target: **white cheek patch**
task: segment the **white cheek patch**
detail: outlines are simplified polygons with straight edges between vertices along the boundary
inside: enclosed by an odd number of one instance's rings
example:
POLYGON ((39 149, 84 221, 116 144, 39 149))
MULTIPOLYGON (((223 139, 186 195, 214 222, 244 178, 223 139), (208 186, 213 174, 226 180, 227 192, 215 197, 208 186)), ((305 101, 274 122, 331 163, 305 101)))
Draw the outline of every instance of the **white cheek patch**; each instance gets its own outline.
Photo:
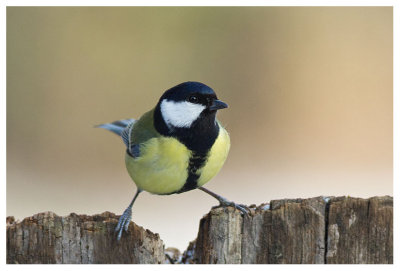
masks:
POLYGON ((160 105, 161 113, 164 120, 169 128, 174 127, 185 128, 189 128, 192 124, 199 116, 206 107, 204 105, 191 103, 187 101, 177 102, 167 100, 163 100, 160 105))

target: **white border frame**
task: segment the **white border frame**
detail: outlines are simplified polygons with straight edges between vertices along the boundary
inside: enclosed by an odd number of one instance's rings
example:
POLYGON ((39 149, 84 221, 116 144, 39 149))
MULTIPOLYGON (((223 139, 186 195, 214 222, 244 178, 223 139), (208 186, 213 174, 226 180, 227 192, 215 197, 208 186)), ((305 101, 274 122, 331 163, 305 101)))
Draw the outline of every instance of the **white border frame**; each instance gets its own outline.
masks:
MULTIPOLYGON (((177 0, 173 1, 161 0, 136 1, 118 0, 72 0, 68 1, 64 0, 9 0, 1 3, 0 21, 1 37, 1 71, 0 80, 1 84, 0 115, 1 126, 4 130, 1 134, 1 150, 3 150, 0 156, 0 174, 1 178, 0 197, 2 199, 0 203, 0 208, 3 219, 3 227, 0 236, 0 265, 9 270, 18 268, 51 269, 57 268, 66 270, 72 268, 85 269, 89 268, 104 269, 114 268, 150 270, 159 269, 177 269, 186 268, 189 266, 165 265, 160 266, 150 265, 117 265, 110 266, 106 265, 56 265, 6 265, 6 229, 5 225, 6 207, 6 7, 9 6, 393 6, 393 58, 393 74, 398 76, 394 76, 393 109, 393 135, 394 181, 393 185, 394 205, 394 265, 341 265, 339 269, 357 269, 362 268, 363 270, 388 269, 392 270, 399 267, 399 249, 397 248, 400 243, 398 231, 399 227, 399 205, 397 200, 400 190, 399 157, 400 153, 399 144, 400 107, 399 80, 399 38, 400 20, 399 5, 398 1, 392 0, 367 0, 363 1, 345 0, 326 1, 326 0, 302 0, 295 1, 283 0, 279 1, 275 0, 266 1, 256 0, 241 1, 237 0, 230 1, 206 0, 189 1, 177 0)), ((305 266, 293 265, 253 265, 244 267, 240 265, 211 265, 206 268, 215 269, 231 269, 240 270, 246 268, 261 270, 270 269, 285 269, 289 268, 304 269, 326 268, 327 269, 336 269, 339 267, 335 265, 322 266, 320 265, 309 265, 305 266)), ((190 266, 190 268, 199 270, 204 268, 204 266, 190 266)))

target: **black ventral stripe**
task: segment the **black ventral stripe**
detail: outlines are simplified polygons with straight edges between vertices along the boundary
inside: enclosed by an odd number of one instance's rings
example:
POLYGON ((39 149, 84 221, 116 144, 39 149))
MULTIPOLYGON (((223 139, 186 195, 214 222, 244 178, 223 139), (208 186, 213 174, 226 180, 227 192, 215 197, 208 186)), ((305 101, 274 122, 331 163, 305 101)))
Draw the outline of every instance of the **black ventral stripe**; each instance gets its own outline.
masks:
POLYGON ((187 171, 188 171, 188 176, 184 185, 177 193, 180 193, 192 190, 197 188, 197 182, 200 176, 201 175, 197 174, 198 169, 199 169, 204 166, 205 163, 207 158, 207 153, 203 153, 199 154, 194 153, 190 159, 189 160, 187 171))

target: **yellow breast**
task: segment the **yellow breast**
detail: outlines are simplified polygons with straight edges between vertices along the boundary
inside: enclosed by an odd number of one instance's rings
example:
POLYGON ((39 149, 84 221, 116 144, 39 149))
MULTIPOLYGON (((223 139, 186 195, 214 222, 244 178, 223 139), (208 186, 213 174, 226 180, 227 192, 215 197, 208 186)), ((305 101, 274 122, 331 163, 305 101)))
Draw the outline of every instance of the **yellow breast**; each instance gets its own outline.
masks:
MULTIPOLYGON (((152 138, 145 142, 140 144, 140 157, 134 158, 126 154, 125 159, 127 169, 129 174, 138 187, 143 190, 155 194, 170 194, 179 191, 184 185, 188 176, 187 169, 192 152, 186 148, 187 147, 174 138, 160 136, 152 138)), ((210 180, 219 172, 225 161, 229 152, 230 144, 229 136, 224 128, 220 125, 220 132, 214 144, 210 150, 204 166, 197 171, 199 178, 197 181, 198 186, 202 186, 210 180)))
POLYGON ((176 139, 169 137, 156 137, 140 144, 140 157, 134 159, 126 153, 125 160, 127 169, 132 179, 140 189, 156 194, 169 194, 177 191, 183 187, 188 176, 187 171, 188 163, 191 153, 185 146, 176 139))
POLYGON ((227 157, 230 147, 230 140, 229 135, 225 129, 220 125, 220 131, 218 136, 216 140, 209 153, 208 158, 205 164, 202 168, 198 170, 198 174, 201 174, 197 182, 198 186, 202 186, 209 181, 219 172, 223 165, 227 157))

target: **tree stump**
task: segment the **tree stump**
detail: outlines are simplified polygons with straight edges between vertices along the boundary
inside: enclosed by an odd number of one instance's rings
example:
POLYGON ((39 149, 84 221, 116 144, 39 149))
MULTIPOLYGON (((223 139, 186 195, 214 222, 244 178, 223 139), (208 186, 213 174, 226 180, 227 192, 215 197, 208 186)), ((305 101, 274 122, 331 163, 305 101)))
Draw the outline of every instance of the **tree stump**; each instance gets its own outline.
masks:
POLYGON ((66 263, 70 264, 109 263, 165 263, 164 247, 159 235, 144 229, 131 222, 129 226, 128 233, 124 232, 124 236, 120 241, 116 241, 116 235, 114 231, 118 221, 115 214, 107 212, 92 216, 72 214, 63 218, 51 212, 45 212, 26 218, 21 223, 15 223, 11 217, 7 218, 7 263, 66 263))
POLYGON ((230 208, 216 208, 201 219, 197 239, 191 243, 183 258, 188 263, 213 264, 217 263, 232 264, 308 264, 341 263, 345 264, 356 263, 393 263, 393 198, 386 196, 367 199, 341 197, 328 199, 321 197, 306 199, 293 199, 275 200, 254 208, 251 216, 242 216, 239 211, 230 208))
POLYGON ((18 223, 11 217, 7 217, 7 263, 139 263, 240 264, 298 264, 303 263, 328 264, 339 263, 343 264, 362 263, 388 264, 393 263, 393 197, 386 196, 366 199, 343 197, 274 200, 267 204, 250 206, 251 212, 248 216, 244 216, 238 211, 230 207, 213 209, 201 219, 197 239, 190 243, 188 248, 182 255, 177 249, 171 248, 165 249, 159 235, 144 229, 131 222, 127 233, 117 242, 114 230, 118 220, 117 216, 108 212, 92 216, 72 214, 63 218, 51 212, 39 213, 18 223))

